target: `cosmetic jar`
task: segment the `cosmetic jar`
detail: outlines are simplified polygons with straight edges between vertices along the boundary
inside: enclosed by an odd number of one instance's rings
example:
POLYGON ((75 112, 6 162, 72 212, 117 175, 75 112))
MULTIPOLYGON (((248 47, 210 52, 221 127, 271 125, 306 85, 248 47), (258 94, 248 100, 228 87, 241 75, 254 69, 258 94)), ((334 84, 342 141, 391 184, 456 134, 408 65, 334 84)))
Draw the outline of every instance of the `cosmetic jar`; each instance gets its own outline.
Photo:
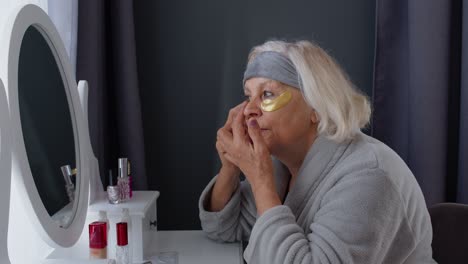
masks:
POLYGON ((106 222, 95 221, 89 224, 89 237, 90 259, 107 259, 107 226, 106 222))

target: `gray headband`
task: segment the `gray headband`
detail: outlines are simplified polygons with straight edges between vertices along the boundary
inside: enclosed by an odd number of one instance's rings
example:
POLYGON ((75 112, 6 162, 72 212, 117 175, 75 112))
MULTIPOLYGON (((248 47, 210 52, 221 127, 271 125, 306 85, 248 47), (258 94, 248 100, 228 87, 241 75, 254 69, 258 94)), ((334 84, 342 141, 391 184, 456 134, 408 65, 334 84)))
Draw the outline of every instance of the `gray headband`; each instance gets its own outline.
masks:
POLYGON ((286 57, 280 53, 272 51, 266 51, 257 55, 247 66, 245 73, 244 72, 243 85, 249 78, 256 77, 262 77, 278 81, 293 87, 300 89, 301 86, 299 82, 299 78, 296 69, 291 60, 286 57))

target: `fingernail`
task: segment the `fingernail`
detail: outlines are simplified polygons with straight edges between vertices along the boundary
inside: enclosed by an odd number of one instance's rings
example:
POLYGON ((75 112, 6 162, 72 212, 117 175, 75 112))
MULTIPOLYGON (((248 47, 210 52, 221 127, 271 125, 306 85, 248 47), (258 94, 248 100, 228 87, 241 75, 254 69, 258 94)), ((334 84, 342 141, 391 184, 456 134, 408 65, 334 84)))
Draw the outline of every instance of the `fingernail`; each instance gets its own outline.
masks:
POLYGON ((248 123, 249 126, 252 127, 258 127, 259 126, 257 121, 254 119, 252 121, 251 119, 248 123))

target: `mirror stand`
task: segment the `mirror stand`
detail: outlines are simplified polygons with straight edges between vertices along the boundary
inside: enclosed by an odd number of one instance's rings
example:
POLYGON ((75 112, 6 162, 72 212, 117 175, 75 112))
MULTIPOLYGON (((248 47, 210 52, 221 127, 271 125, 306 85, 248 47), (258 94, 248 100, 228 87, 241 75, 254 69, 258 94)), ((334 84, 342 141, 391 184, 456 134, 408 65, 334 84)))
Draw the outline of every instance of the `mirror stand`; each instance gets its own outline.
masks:
MULTIPOLYGON (((99 172, 99 164, 97 159, 94 154, 90 140, 89 139, 86 145, 87 148, 86 153, 93 153, 90 156, 90 161, 89 161, 91 173, 89 187, 89 204, 93 203, 97 200, 102 199, 106 197, 106 193, 103 186, 99 172)), ((87 138, 90 139, 89 133, 88 120, 88 101, 89 91, 88 82, 84 80, 79 80, 77 88, 80 99, 81 107, 83 109, 84 123, 85 127, 86 125, 85 131, 88 131, 88 135, 87 138)))
POLYGON ((10 147, 11 133, 9 126, 9 115, 8 102, 2 80, 0 78, 0 173, 2 181, 0 185, 0 209, 2 212, 0 215, 0 264, 10 264, 9 260, 7 246, 7 235, 9 220, 9 214, 4 212, 8 212, 10 208, 10 196, 11 162, 11 151, 10 147))

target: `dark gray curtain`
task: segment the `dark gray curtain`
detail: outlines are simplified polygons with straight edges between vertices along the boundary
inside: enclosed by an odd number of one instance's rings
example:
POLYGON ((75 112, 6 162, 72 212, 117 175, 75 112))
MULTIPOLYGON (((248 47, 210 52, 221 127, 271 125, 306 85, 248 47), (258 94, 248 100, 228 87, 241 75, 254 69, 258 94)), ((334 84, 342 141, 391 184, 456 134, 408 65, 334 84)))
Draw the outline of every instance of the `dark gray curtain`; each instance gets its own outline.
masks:
POLYGON ((423 191, 428 205, 445 201, 468 203, 468 84, 467 80, 468 60, 468 3, 461 0, 377 0, 376 17, 376 49, 373 98, 374 108, 372 130, 373 136, 388 144, 403 158, 415 175, 423 191))
POLYGON ((92 144, 95 154, 99 161, 101 177, 104 185, 108 184, 108 170, 113 169, 115 178, 118 157, 128 157, 131 162, 133 188, 137 190, 147 189, 143 136, 139 88, 137 74, 133 9, 133 1, 127 0, 79 0, 78 20, 77 75, 77 80, 87 80, 89 84, 89 124, 92 144))

